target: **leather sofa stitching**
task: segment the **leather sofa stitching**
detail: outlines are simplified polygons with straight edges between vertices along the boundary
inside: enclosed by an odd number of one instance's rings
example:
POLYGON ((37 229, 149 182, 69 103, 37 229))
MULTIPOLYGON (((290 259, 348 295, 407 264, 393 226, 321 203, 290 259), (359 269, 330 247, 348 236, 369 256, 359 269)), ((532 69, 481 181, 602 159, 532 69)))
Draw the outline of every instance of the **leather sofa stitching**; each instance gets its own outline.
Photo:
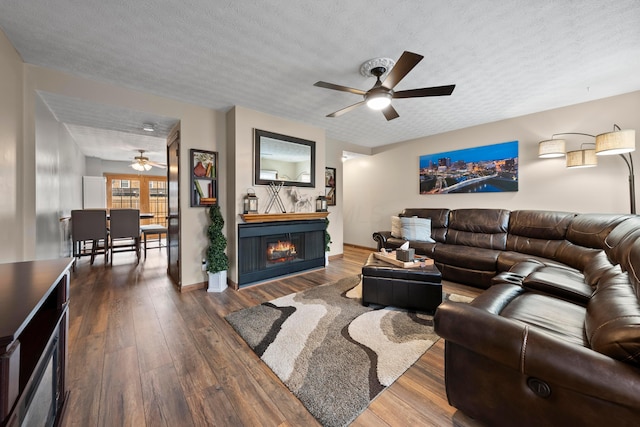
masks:
POLYGON ((591 343, 593 338, 598 331, 609 324, 618 320, 628 318, 640 318, 640 316, 636 315, 629 315, 625 316, 619 316, 611 319, 605 322, 596 328, 594 330, 590 336, 589 338, 589 342, 591 343))
POLYGON ((529 326, 525 324, 523 331, 523 336, 521 352, 520 361, 520 370, 522 374, 525 374, 525 365, 526 351, 528 340, 529 326))

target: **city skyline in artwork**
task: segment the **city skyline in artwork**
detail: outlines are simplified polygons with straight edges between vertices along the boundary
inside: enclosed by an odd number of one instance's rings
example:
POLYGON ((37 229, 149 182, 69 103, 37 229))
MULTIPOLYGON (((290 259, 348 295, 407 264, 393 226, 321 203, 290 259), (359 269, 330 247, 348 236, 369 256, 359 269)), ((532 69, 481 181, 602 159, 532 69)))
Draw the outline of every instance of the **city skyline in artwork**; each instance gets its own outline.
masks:
POLYGON ((420 156, 419 182, 420 194, 480 193, 518 191, 518 141, 511 141, 502 143, 460 150, 430 154, 420 156))

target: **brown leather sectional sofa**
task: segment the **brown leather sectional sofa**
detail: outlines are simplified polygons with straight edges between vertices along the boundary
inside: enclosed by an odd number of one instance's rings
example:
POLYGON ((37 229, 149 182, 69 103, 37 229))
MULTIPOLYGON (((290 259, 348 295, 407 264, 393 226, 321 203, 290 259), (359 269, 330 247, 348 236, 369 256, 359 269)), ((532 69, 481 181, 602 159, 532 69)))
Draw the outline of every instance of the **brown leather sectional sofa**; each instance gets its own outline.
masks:
MULTIPOLYGON (((445 339, 445 376, 448 401, 467 417, 489 426, 512 425, 524 426, 559 425, 640 425, 640 217, 634 215, 594 214, 526 210, 512 211, 497 209, 406 209, 401 215, 431 218, 433 243, 411 242, 417 253, 432 257, 446 279, 487 289, 469 305, 447 301, 439 306, 435 316, 435 331, 445 339)), ((390 232, 376 232, 374 238, 380 247, 395 248, 404 240, 391 237, 390 232)))

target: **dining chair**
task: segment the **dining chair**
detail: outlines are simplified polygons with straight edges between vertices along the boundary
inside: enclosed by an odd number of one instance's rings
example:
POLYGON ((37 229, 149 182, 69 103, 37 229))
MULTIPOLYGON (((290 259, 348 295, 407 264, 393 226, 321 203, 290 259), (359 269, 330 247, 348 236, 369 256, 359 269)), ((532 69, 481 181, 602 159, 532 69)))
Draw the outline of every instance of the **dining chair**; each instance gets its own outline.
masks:
POLYGON ((136 251, 137 263, 140 259, 140 213, 138 209, 110 209, 110 227, 109 225, 110 234, 111 265, 113 264, 114 252, 136 251))
POLYGON ((85 256, 91 256, 90 264, 93 264, 96 255, 103 254, 105 258, 105 265, 108 261, 108 233, 106 215, 106 210, 94 209, 86 209, 82 210, 71 210, 71 231, 73 246, 73 257, 78 258, 85 256), (90 242, 90 245, 86 242, 90 242))

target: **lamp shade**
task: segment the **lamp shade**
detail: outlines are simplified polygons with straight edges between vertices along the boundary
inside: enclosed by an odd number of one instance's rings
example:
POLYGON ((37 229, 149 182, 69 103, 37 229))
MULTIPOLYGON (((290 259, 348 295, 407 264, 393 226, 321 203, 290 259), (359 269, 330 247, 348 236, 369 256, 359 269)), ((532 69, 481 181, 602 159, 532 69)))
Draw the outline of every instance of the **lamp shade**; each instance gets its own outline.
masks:
POLYGON ((610 155, 627 153, 635 150, 635 130, 629 129, 622 130, 605 133, 596 136, 596 146, 595 150, 597 155, 610 155))
POLYGON ((596 149, 583 149, 581 150, 570 151, 566 153, 566 168, 578 168, 593 167, 597 166, 596 149))
POLYGON ((538 157, 541 158, 550 158, 561 157, 565 155, 565 140, 561 139, 552 139, 539 142, 538 157))

